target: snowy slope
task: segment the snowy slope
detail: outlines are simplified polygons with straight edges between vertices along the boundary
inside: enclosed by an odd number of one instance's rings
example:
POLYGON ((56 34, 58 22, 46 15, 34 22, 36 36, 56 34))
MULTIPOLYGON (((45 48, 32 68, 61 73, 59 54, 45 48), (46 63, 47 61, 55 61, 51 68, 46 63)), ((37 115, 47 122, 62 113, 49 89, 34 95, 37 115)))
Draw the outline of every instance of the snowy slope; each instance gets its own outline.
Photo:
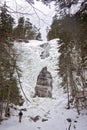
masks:
POLYGON ((25 102, 23 106, 22 107, 16 106, 19 109, 24 108, 28 111, 24 111, 23 114, 23 118, 22 123, 19 123, 18 120, 18 110, 11 110, 11 118, 7 120, 2 122, 2 125, 0 125, 0 129, 3 130, 39 130, 37 129, 44 130, 68 130, 69 126, 70 126, 70 130, 87 130, 87 111, 82 111, 80 115, 78 115, 75 109, 66 109, 67 99, 67 95, 63 93, 63 92, 59 84, 61 80, 60 79, 58 76, 57 72, 58 66, 58 57, 59 55, 58 50, 57 39, 53 40, 48 42, 48 43, 50 46, 49 50, 48 48, 49 53, 49 57, 45 58, 46 59, 41 59, 40 55, 43 50, 44 49, 39 46, 46 43, 42 42, 43 41, 37 41, 33 40, 28 42, 30 43, 15 43, 15 46, 17 50, 17 53, 20 54, 18 58, 18 64, 22 71, 22 75, 21 80, 24 92, 25 92, 27 97, 31 102, 31 103, 25 100, 25 102), (53 79, 53 89, 52 94, 53 92, 53 98, 41 98, 35 97, 37 98, 32 98, 34 94, 34 90, 36 83, 37 77, 39 73, 44 66, 47 66, 49 72, 50 71, 51 72, 53 79), (35 116, 39 116, 39 120, 35 122, 30 118, 35 116), (71 126, 67 120, 68 118, 71 119, 71 126), (45 121, 42 120, 44 119, 45 121))

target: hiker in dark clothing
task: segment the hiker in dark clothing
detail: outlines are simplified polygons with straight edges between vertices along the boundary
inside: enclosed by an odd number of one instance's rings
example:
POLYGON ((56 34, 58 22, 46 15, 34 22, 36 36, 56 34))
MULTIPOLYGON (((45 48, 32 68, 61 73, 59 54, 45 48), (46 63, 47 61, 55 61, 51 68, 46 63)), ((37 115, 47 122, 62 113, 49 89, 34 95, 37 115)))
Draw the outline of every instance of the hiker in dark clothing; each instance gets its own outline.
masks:
POLYGON ((20 109, 19 116, 19 122, 21 122, 23 114, 21 110, 20 109))

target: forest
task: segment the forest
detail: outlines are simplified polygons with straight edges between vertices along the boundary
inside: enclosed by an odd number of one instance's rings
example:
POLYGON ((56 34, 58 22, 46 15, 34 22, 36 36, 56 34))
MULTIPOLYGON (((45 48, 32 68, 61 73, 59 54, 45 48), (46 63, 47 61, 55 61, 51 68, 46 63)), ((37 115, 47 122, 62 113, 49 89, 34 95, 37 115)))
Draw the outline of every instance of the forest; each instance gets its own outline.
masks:
MULTIPOLYGON (((81 7, 78 12, 77 12, 73 15, 69 14, 71 13, 62 12, 60 19, 58 19, 58 15, 57 14, 54 16, 52 24, 47 36, 48 40, 50 40, 54 38, 59 38, 59 51, 61 55, 60 54, 59 61, 59 74, 62 78, 62 82, 61 84, 65 91, 66 92, 68 92, 68 107, 70 107, 71 100, 73 101, 76 96, 75 103, 75 105, 77 108, 78 109, 80 103, 84 102, 84 107, 86 107, 87 101, 86 102, 87 89, 86 90, 87 86, 87 48, 87 4, 84 3, 87 1, 84 1, 82 5, 84 5, 84 8, 81 7), (79 84, 81 87, 80 89, 78 86, 79 84), (83 94, 81 93, 82 91, 83 93, 83 94), (83 95, 83 99, 82 97, 83 95)), ((70 8, 69 5, 68 8, 70 8)), ((68 5, 63 5, 66 6, 68 5)), ((79 109, 78 112, 79 114, 79 109)))

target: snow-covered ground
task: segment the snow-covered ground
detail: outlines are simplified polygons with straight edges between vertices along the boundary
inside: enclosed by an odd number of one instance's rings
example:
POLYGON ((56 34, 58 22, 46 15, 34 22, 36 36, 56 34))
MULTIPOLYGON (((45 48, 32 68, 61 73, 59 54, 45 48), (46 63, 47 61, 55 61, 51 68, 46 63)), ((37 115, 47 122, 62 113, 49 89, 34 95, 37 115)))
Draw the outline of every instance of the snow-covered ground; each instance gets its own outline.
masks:
POLYGON ((19 55, 18 60, 18 64, 20 68, 22 71, 22 75, 21 80, 23 89, 26 94, 27 98, 31 101, 31 103, 25 100, 25 101, 24 105, 20 107, 19 106, 15 106, 19 109, 24 108, 26 108, 26 111, 23 111, 23 118, 21 123, 18 122, 18 110, 15 110, 11 109, 11 117, 7 120, 3 121, 0 127, 1 130, 74 130, 87 130, 87 112, 85 109, 83 112, 82 110, 80 115, 78 115, 76 109, 66 109, 67 101, 67 95, 63 93, 63 91, 60 85, 61 79, 59 78, 57 68, 58 70, 58 55, 59 57, 58 48, 57 39, 55 39, 48 42, 48 43, 50 46, 48 50, 49 52, 49 56, 44 59, 41 59, 40 55, 44 50, 45 49, 39 46, 46 43, 42 42, 44 41, 37 41, 33 40, 28 42, 30 43, 15 43, 15 46, 19 55), (44 67, 47 66, 49 72, 51 72, 53 79, 53 88, 52 95, 53 93, 53 98, 38 98, 40 97, 33 98, 35 85, 36 85, 37 77, 42 68, 44 67), (35 122, 31 119, 31 117, 35 117, 38 116, 39 118, 40 119, 35 122), (68 121, 69 118, 71 121, 71 123, 69 122, 68 121))

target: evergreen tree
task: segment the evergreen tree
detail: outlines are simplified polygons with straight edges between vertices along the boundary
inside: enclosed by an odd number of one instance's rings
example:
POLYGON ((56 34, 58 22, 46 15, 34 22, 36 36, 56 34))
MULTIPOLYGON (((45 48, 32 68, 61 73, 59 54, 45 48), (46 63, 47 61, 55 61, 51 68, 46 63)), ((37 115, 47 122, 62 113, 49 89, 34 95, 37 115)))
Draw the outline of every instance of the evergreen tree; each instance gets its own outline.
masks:
POLYGON ((36 40, 41 40, 41 33, 38 31, 36 38, 36 40))
POLYGON ((27 18, 25 22, 25 37, 26 39, 30 39, 30 37, 32 30, 32 23, 31 23, 29 18, 27 18))
POLYGON ((8 109, 9 103, 14 102, 16 104, 18 104, 20 98, 19 94, 19 90, 17 86, 17 80, 15 76, 14 76, 16 68, 17 70, 16 60, 16 56, 15 52, 13 48, 13 44, 10 41, 11 37, 12 39, 13 24, 14 22, 12 17, 8 13, 8 11, 6 7, 6 4, 4 4, 4 6, 0 9, 2 9, 0 13, 0 118, 2 117, 3 105, 4 101, 7 105, 6 110, 8 109))
MULTIPOLYGON (((68 100, 70 95, 74 96, 75 92, 75 88, 74 75, 75 73, 81 77, 83 84, 84 87, 84 82, 85 80, 83 74, 83 70, 85 69, 83 65, 84 65, 85 61, 86 60, 84 60, 87 55, 86 53, 87 51, 87 38, 85 34, 87 33, 87 29, 86 25, 87 21, 87 16, 86 14, 78 13, 74 14, 76 15, 70 16, 72 15, 67 15, 61 18, 62 19, 57 19, 57 15, 54 17, 53 22, 49 31, 48 36, 48 40, 55 38, 59 38, 60 39, 58 45, 59 43, 59 50, 60 54, 59 59, 59 73, 63 80, 62 79, 62 84, 63 88, 67 91, 69 95, 68 96, 68 100)), ((86 64, 85 65, 86 67, 86 64)))
POLYGON ((5 5, 1 8, 0 19, 0 37, 1 41, 3 41, 7 40, 7 39, 12 37, 12 33, 13 29, 14 20, 11 16, 11 15, 7 13, 8 11, 6 7, 6 4, 3 4, 5 5))
POLYGON ((34 25, 31 24, 33 23, 31 23, 29 18, 27 18, 25 22, 25 38, 30 40, 31 39, 41 40, 41 32, 40 34, 39 29, 36 29, 38 28, 34 25))
POLYGON ((15 39, 24 39, 25 37, 25 31, 24 24, 25 22, 24 17, 20 17, 18 20, 18 24, 14 29, 13 36, 14 34, 15 39))
POLYGON ((18 25, 14 28, 13 34, 16 40, 17 39, 25 39, 29 40, 34 39, 41 40, 41 35, 39 31, 35 25, 31 25, 33 24, 31 23, 29 18, 28 17, 25 21, 24 18, 25 17, 20 17, 18 21, 18 25))

